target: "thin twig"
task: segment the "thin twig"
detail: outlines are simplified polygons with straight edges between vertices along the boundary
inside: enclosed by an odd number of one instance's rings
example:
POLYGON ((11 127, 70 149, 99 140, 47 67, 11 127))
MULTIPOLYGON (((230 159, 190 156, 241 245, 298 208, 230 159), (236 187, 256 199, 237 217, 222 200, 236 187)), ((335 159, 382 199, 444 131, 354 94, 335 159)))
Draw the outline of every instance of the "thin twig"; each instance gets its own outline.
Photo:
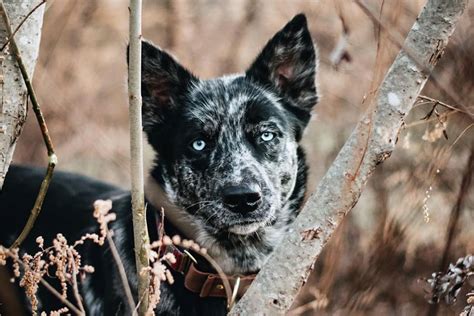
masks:
MULTIPOLYGON (((421 120, 411 123, 405 125, 404 128, 406 129, 421 125, 436 121, 439 121, 439 118, 435 117, 436 118, 432 118, 425 120, 421 120)), ((452 116, 450 115, 461 113, 457 111, 451 111, 443 114, 447 117, 450 116, 452 116)))
POLYGON ((85 315, 85 311, 79 291, 77 280, 77 276, 78 272, 71 249, 68 249, 68 254, 72 267, 72 284, 73 294, 76 300, 81 313, 85 315))
POLYGON ((26 238, 35 224, 36 220, 40 213, 42 206, 44 200, 52 178, 55 165, 57 161, 53 161, 56 159, 56 155, 52 154, 54 155, 50 157, 50 161, 48 165, 45 177, 42 182, 40 188, 39 192, 27 221, 22 231, 18 237, 14 242, 10 248, 18 248, 26 238))
POLYGON ((43 0, 35 6, 21 21, 12 33, 8 38, 7 40, 0 49, 0 53, 2 53, 7 46, 11 40, 15 35, 21 27, 26 21, 39 7, 45 3, 46 3, 46 0, 43 0))
POLYGON ((133 311, 133 315, 136 315, 136 307, 127 277, 126 272, 124 266, 112 237, 112 232, 107 230, 107 240, 113 257, 118 269, 120 278, 126 295, 128 304, 131 311, 133 311))
POLYGON ((450 147, 450 149, 452 149, 466 132, 471 128, 474 127, 474 123, 472 123, 469 125, 463 130, 452 144, 450 147))
POLYGON ((61 294, 43 278, 42 279, 41 277, 40 282, 49 292, 55 296, 73 312, 78 315, 82 316, 86 315, 83 313, 68 300, 64 298, 61 294))
POLYGON ((463 110, 458 107, 451 105, 436 99, 424 95, 420 95, 419 94, 418 99, 425 101, 431 102, 432 103, 436 103, 442 106, 450 109, 454 111, 461 112, 469 115, 470 114, 463 110))
POLYGON ((203 256, 212 266, 216 271, 222 280, 223 284, 226 294, 228 306, 227 306, 229 310, 231 309, 234 303, 232 300, 232 288, 229 281, 227 276, 217 262, 209 255, 205 252, 199 252, 199 254, 203 256))
POLYGON ((41 184, 39 192, 26 224, 18 238, 13 242, 12 248, 18 248, 28 235, 33 227, 36 220, 39 214, 53 174, 54 168, 58 162, 45 120, 43 115, 33 87, 27 71, 22 59, 18 46, 17 46, 6 9, 2 0, 0 0, 0 10, 5 22, 7 34, 9 34, 12 51, 16 59, 26 86, 32 105, 36 117, 42 133, 42 136, 46 146, 49 160, 45 177, 41 184))

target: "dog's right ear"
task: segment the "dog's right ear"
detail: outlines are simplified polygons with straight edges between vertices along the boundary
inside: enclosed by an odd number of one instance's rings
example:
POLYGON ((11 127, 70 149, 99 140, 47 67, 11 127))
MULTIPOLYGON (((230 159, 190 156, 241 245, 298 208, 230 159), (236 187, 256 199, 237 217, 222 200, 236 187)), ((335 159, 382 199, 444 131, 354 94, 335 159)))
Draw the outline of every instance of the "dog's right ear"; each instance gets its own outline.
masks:
MULTIPOLYGON (((142 41, 142 89, 143 111, 143 125, 145 131, 149 130, 155 123, 160 123, 164 120, 166 113, 174 108, 178 105, 180 97, 190 84, 198 79, 181 65, 170 55, 156 46, 146 41, 142 41)), ((129 49, 127 46, 127 64, 129 59, 129 49)))
POLYGON ((310 120, 312 110, 318 100, 316 85, 317 58, 316 49, 309 31, 306 18, 304 14, 298 14, 270 39, 246 73, 246 77, 265 86, 273 89, 292 103, 287 108, 297 117, 299 125, 296 130, 297 134, 297 140, 301 139, 302 132, 310 120))

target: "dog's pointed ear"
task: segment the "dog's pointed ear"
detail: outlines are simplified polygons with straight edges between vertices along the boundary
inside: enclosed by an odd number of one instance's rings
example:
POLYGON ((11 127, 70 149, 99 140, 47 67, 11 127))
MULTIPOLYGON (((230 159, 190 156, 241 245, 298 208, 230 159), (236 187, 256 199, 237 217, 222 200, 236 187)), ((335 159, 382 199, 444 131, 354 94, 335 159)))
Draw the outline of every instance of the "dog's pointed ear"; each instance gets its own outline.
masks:
MULTIPOLYGON (((142 85, 143 115, 143 124, 145 131, 155 124, 162 122, 166 113, 176 107, 180 101, 180 97, 190 84, 198 80, 195 76, 178 63, 173 57, 158 47, 146 41, 142 41, 142 85)), ((129 49, 127 46, 127 63, 129 59, 129 49)))
POLYGON ((246 73, 247 77, 260 83, 275 88, 282 96, 291 99, 294 106, 305 112, 309 115, 309 113, 318 100, 315 78, 316 73, 317 61, 316 51, 308 28, 306 18, 304 14, 298 14, 287 25, 272 37, 246 73))

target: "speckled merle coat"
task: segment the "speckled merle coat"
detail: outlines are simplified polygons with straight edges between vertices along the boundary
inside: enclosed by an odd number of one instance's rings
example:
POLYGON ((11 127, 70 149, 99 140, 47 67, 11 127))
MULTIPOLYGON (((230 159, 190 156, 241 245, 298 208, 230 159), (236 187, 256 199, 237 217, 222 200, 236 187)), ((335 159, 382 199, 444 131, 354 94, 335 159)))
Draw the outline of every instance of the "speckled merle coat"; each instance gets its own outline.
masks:
MULTIPOLYGON (((317 61, 315 50, 304 15, 297 15, 269 41, 254 62, 244 74, 232 75, 209 80, 199 80, 167 53, 148 42, 143 42, 142 86, 144 130, 150 144, 156 152, 156 162, 151 170, 146 192, 148 206, 150 239, 156 239, 157 228, 153 213, 163 205, 163 197, 175 206, 165 209, 166 218, 165 229, 168 234, 178 233, 194 240, 207 249, 227 274, 247 274, 257 272, 280 240, 301 206, 306 188, 306 168, 304 156, 299 144, 304 130, 310 119, 313 106, 318 102, 315 81, 317 61)), ((116 242, 133 289, 136 288, 129 192, 87 178, 59 172, 55 177, 39 220, 31 236, 43 235, 47 241, 58 232, 64 233, 69 240, 73 240, 85 232, 98 230, 90 211, 93 200, 111 198, 118 218, 112 225, 116 242)), ((114 262, 107 249, 92 246, 84 251, 83 261, 96 267, 96 272, 82 283, 81 290, 89 314, 98 315, 129 314, 114 262)), ((0 198, 0 243, 10 243, 24 223, 43 173, 30 168, 12 167, 0 198)), ((177 273, 175 285, 163 285, 161 302, 155 312, 165 315, 225 315, 225 299, 202 298, 184 289, 182 276, 177 273)), ((57 304, 45 291, 41 291, 41 306, 48 311, 57 304)), ((33 247, 34 238, 30 237, 25 245, 26 249, 33 247)))

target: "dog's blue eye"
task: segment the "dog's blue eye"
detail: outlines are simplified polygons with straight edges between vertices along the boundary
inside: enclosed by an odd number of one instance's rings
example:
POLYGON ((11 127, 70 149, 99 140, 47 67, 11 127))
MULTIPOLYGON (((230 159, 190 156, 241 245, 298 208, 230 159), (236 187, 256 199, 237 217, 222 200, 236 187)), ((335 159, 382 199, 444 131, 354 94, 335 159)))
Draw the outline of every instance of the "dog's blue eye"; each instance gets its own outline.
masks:
POLYGON ((264 142, 267 142, 272 140, 275 136, 275 134, 271 132, 263 132, 260 137, 264 142))
POLYGON ((196 140, 192 143, 192 145, 193 149, 197 151, 201 151, 205 148, 206 144, 204 140, 200 139, 196 140))

